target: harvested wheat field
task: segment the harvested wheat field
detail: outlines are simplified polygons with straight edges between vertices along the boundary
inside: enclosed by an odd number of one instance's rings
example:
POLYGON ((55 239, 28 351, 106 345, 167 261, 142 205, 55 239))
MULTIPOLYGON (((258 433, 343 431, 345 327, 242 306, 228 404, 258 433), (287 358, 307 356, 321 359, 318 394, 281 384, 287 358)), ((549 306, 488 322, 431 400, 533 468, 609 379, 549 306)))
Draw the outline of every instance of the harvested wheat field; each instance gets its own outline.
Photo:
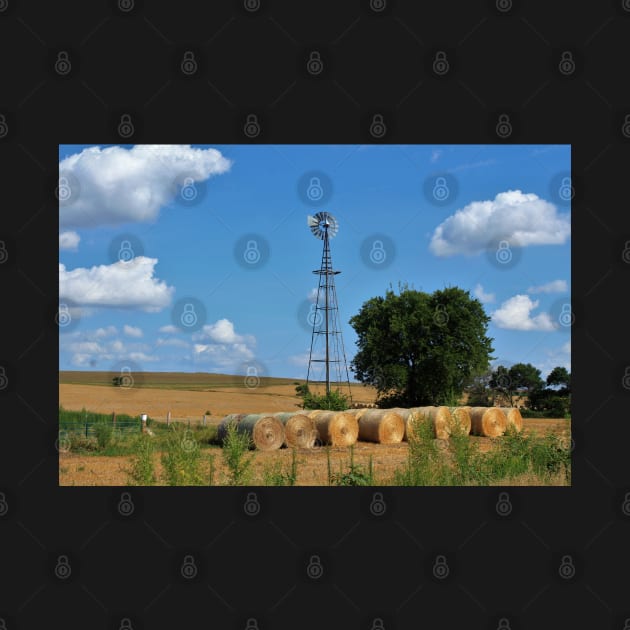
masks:
MULTIPOLYGON (((126 486, 128 479, 127 471, 132 463, 129 456, 108 456, 67 453, 59 453, 59 484, 65 486, 126 486)), ((372 456, 372 463, 381 483, 390 482, 395 470, 404 464, 408 456, 408 442, 388 445, 357 441, 353 447, 355 463, 365 468, 372 456)), ((296 449, 298 467, 297 486, 318 486, 327 485, 327 461, 326 450, 322 446, 311 449, 296 449)), ((252 485, 262 485, 265 468, 279 462, 288 468, 291 463, 292 449, 282 448, 274 451, 255 451, 252 485)), ((541 436, 549 432, 557 435, 566 435, 569 425, 565 419, 523 419, 523 434, 534 431, 541 436)), ((330 447, 331 471, 336 473, 342 468, 347 469, 350 455, 349 447, 330 447)), ((226 478, 226 468, 222 461, 220 448, 208 449, 208 453, 214 454, 215 484, 221 484, 226 478)), ((470 436, 471 440, 478 444, 482 452, 491 451, 496 441, 489 438, 470 436)), ((510 481, 509 485, 537 485, 537 480, 525 477, 510 481)), ((161 473, 162 467, 159 454, 154 457, 157 474, 161 473)), ((203 469, 209 473, 209 457, 203 463, 203 469)), ((565 485, 558 481, 557 485, 565 485)))
MULTIPOLYGON (((360 408, 343 413, 303 411, 300 406, 301 399, 295 395, 295 382, 288 379, 261 379, 258 387, 250 389, 244 386, 241 377, 201 374, 143 374, 130 389, 109 385, 110 373, 60 373, 60 404, 67 410, 88 410, 92 412, 126 414, 136 417, 146 412, 153 422, 163 423, 170 411, 171 420, 198 426, 204 416, 208 429, 218 426, 230 413, 237 423, 248 417, 246 430, 259 442, 259 448, 252 451, 251 485, 264 485, 271 468, 279 466, 286 470, 291 465, 294 452, 298 471, 294 485, 327 485, 329 476, 347 471, 352 457, 355 465, 366 469, 370 460, 379 485, 393 483, 394 473, 408 461, 409 444, 405 442, 390 444, 377 442, 398 439, 399 427, 391 426, 392 437, 385 434, 386 425, 376 420, 386 412, 394 412, 406 425, 409 409, 368 410, 361 406, 373 403, 375 391, 371 388, 353 384, 353 400, 360 408), (257 438, 254 434, 259 418, 270 418, 259 427, 257 438), (293 437, 288 436, 292 417, 295 425, 293 437), (363 423, 363 435, 359 430, 363 423)), ((129 469, 133 460, 131 455, 93 453, 73 450, 59 454, 59 485, 106 485, 123 486, 129 483, 129 469)), ((522 420, 522 434, 553 434, 570 438, 570 422, 563 419, 526 419, 522 420)), ((206 445, 201 450, 201 471, 209 477, 211 456, 213 460, 213 484, 227 483, 227 469, 219 446, 206 445)), ((469 434, 468 439, 483 453, 493 450, 502 439, 469 434)), ((159 484, 164 484, 160 446, 153 457, 159 484)), ((511 479, 512 485, 538 485, 536 479, 511 479)), ((476 410, 478 432, 483 432, 483 412, 476 410)), ((436 446, 448 451, 449 440, 435 440, 436 446)), ((455 416, 457 410, 444 408, 455 416)))

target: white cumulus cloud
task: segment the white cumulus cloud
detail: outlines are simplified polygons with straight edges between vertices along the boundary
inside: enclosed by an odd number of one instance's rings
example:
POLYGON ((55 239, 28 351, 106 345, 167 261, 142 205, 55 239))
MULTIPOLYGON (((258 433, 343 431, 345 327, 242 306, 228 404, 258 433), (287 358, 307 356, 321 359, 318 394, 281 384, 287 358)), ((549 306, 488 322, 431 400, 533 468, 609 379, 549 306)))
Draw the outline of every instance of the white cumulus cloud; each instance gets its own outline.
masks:
POLYGON ((79 189, 76 200, 70 204, 60 206, 59 224, 64 228, 112 225, 129 222, 144 222, 156 220, 161 207, 170 202, 178 192, 184 177, 190 177, 196 182, 204 181, 213 176, 227 172, 231 166, 231 161, 225 158, 218 150, 193 148, 189 145, 136 145, 130 149, 115 146, 106 148, 90 147, 59 162, 59 172, 67 176, 70 181, 75 180, 79 189))
POLYGON ((564 293, 568 292, 568 286, 566 280, 555 280, 545 284, 537 286, 532 286, 527 289, 527 292, 532 294, 543 293, 564 293))
POLYGON ((122 307, 137 308, 149 312, 159 311, 170 304, 174 288, 154 277, 154 271, 157 259, 139 256, 128 262, 119 261, 113 264, 67 270, 64 264, 59 263, 59 299, 68 299, 82 305, 100 307, 122 307))
POLYGON ((123 329, 123 333, 128 336, 138 338, 143 336, 143 332, 141 328, 128 325, 124 325, 123 329))
POLYGON ((495 293, 486 293, 484 290, 482 285, 478 283, 474 288, 473 292, 475 296, 480 302, 485 303, 490 303, 495 301, 495 293))
POLYGON ((242 343, 247 341, 251 342, 254 337, 238 335, 235 331, 233 323, 227 319, 223 318, 212 324, 207 324, 203 326, 202 330, 192 336, 194 341, 227 344, 231 344, 242 343))
POLYGON ((60 336, 60 351, 69 353, 71 364, 80 367, 97 367, 108 370, 114 362, 129 360, 135 361, 141 364, 161 360, 156 356, 151 354, 151 345, 144 343, 132 342, 126 343, 117 338, 112 338, 118 335, 118 331, 114 325, 94 330, 74 331, 60 336))
POLYGON ((212 324, 207 324, 198 332, 194 334, 192 338, 195 343, 193 347, 194 360, 210 363, 213 368, 217 369, 236 368, 244 362, 255 358, 254 349, 256 345, 255 336, 238 334, 234 328, 234 324, 227 319, 223 318, 212 324))
POLYGON ((475 201, 458 210, 439 225, 434 231, 429 248, 433 254, 443 257, 459 254, 473 255, 484 251, 491 243, 495 245, 501 240, 516 243, 520 246, 552 244, 564 244, 570 236, 570 219, 568 214, 558 214, 556 206, 532 193, 524 193, 519 190, 509 190, 497 194, 493 200, 475 201))
POLYGON ((80 236, 74 231, 64 231, 59 234, 59 249, 62 250, 77 251, 80 240, 80 236))
POLYGON ((501 305, 492 315, 492 320, 498 327, 506 329, 528 331, 534 330, 543 331, 550 331, 555 330, 552 320, 548 313, 544 312, 532 316, 532 311, 539 306, 539 300, 532 300, 529 296, 520 294, 512 297, 505 301, 501 305))

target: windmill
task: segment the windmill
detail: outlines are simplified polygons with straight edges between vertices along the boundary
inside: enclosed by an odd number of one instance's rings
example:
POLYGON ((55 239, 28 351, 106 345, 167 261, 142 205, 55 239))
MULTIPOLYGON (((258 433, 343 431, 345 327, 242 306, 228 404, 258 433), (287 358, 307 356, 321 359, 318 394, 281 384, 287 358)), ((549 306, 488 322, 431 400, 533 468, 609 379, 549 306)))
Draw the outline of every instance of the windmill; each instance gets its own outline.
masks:
POLYGON ((307 216, 307 223, 313 235, 324 242, 320 269, 313 271, 319 278, 316 301, 309 314, 309 323, 313 326, 306 385, 310 382, 325 383, 325 394, 330 394, 331 382, 336 383, 338 390, 342 384, 347 385, 349 400, 351 400, 349 376, 339 319, 338 305, 334 277, 341 272, 333 270, 330 248, 330 239, 334 237, 339 229, 337 221, 329 212, 319 212, 313 216, 307 216), (313 378, 315 372, 319 379, 313 378), (323 363, 324 369, 323 375, 321 368, 323 363))

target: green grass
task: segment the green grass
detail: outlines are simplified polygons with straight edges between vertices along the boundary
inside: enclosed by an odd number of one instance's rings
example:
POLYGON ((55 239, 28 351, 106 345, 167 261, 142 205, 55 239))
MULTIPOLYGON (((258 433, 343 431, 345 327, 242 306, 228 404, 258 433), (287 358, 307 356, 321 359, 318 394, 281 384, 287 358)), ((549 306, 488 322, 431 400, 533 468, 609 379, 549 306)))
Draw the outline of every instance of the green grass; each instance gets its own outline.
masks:
POLYGON ((228 485, 233 485, 238 486, 247 485, 251 477, 251 465, 255 455, 249 452, 253 445, 249 434, 244 432, 239 432, 235 422, 229 422, 226 428, 226 435, 223 441, 222 455, 228 470, 228 485))
POLYGON ((292 449, 292 457, 290 466, 286 467, 279 461, 267 464, 263 470, 262 477, 264 486, 292 486, 296 485, 297 479, 297 459, 295 449, 292 449))
POLYGON ((504 436, 496 439, 495 447, 487 453, 481 453, 476 443, 462 432, 454 431, 447 443, 447 448, 438 448, 438 441, 434 439, 430 420, 420 418, 414 430, 409 436, 409 451, 407 463, 395 472, 393 480, 394 485, 409 486, 445 486, 492 485, 524 477, 532 480, 531 485, 544 485, 552 483, 561 473, 567 486, 571 481, 571 465, 570 448, 563 444, 561 438, 552 434, 543 436, 521 434, 509 427, 504 436))
POLYGON ((341 486, 372 486, 377 485, 375 480, 373 468, 373 461, 370 455, 368 467, 366 467, 356 464, 354 460, 354 447, 350 445, 350 450, 348 467, 344 470, 340 462, 340 469, 338 473, 332 473, 330 467, 330 462, 328 468, 328 485, 341 486))

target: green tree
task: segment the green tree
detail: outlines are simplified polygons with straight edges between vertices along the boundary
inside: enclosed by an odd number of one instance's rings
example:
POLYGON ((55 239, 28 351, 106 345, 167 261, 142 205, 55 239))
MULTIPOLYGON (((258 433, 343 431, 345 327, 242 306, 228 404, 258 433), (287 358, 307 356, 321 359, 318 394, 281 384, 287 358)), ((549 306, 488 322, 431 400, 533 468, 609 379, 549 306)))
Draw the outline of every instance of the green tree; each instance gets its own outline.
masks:
POLYGON ((561 389, 566 390, 567 393, 570 392, 571 380, 571 376, 567 369, 563 367, 558 366, 553 368, 547 377, 546 382, 547 386, 553 387, 554 386, 560 386, 561 389))
POLYGON ((533 392, 542 389, 545 383, 541 377, 541 371, 530 363, 518 363, 510 367, 509 373, 515 393, 525 394, 529 397, 533 392))
POLYGON ((360 382, 375 386, 378 392, 379 403, 411 406, 420 405, 443 404, 460 394, 473 375, 487 370, 492 351, 492 340, 486 336, 489 320, 481 303, 461 288, 451 287, 430 294, 410 289, 405 285, 400 287, 398 295, 390 288, 385 295, 372 298, 363 304, 359 312, 349 320, 357 335, 358 351, 352 362, 352 368, 360 382))
POLYGON ((501 399, 500 403, 511 406, 513 405, 513 397, 515 393, 515 387, 513 383, 509 368, 502 365, 499 365, 492 373, 489 381, 489 385, 494 395, 493 398, 497 397, 501 399))

